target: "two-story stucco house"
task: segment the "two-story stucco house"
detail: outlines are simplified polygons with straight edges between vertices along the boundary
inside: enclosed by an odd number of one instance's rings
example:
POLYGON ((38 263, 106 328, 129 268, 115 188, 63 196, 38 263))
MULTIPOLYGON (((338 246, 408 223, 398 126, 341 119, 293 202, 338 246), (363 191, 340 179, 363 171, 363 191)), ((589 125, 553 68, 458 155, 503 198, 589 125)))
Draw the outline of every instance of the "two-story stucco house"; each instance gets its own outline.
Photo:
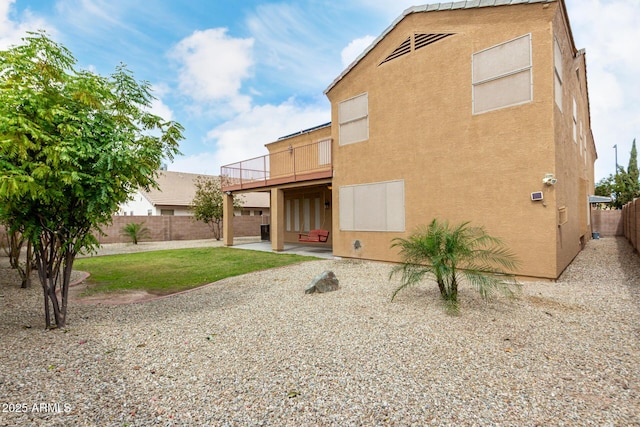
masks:
MULTIPOLYGON (((360 56, 329 85, 325 92, 332 105, 331 123, 292 135, 267 145, 268 156, 222 167, 221 174, 232 178, 224 189, 230 194, 248 191, 268 191, 271 195, 271 238, 273 250, 282 250, 285 242, 297 242, 301 232, 320 228, 330 232, 327 243, 335 256, 398 262, 398 251, 390 246, 394 238, 408 236, 418 225, 427 224, 434 218, 485 226, 490 234, 501 237, 521 260, 518 275, 556 279, 590 238, 588 195, 593 194, 594 180, 593 164, 597 157, 591 130, 585 52, 575 47, 564 0, 470 0, 412 7, 404 12, 360 56)), ((233 244, 231 222, 225 222, 225 244, 233 244)))

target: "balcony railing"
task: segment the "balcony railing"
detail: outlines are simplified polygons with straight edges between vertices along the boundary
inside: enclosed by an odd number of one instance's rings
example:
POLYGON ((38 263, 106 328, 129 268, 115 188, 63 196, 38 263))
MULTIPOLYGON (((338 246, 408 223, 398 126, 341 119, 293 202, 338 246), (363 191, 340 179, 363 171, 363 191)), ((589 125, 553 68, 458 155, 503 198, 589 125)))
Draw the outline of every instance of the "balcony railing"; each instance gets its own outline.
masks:
POLYGON ((247 189, 324 178, 332 177, 332 163, 331 140, 327 139, 319 142, 297 147, 290 147, 286 150, 258 157, 221 167, 222 191, 231 191, 241 189, 247 189))

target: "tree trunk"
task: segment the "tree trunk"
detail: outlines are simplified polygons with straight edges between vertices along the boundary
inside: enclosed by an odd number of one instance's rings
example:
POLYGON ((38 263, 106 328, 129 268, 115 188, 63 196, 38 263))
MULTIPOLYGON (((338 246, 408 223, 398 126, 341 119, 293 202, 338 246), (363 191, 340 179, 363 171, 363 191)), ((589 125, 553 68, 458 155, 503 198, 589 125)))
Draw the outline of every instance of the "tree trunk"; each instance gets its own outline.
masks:
POLYGON ((220 221, 215 221, 215 220, 211 223, 211 227, 213 234, 214 238, 219 241, 221 238, 220 221))
POLYGON ((33 246, 31 242, 32 241, 28 241, 27 246, 27 252, 25 262, 24 269, 19 267, 18 269, 21 279, 22 279, 21 288, 31 288, 31 275, 33 268, 33 246))
POLYGON ((24 242, 23 236, 17 231, 12 232, 7 234, 7 238, 9 245, 8 254, 11 268, 16 269, 20 268, 19 262, 21 250, 24 242))
POLYGON ((447 293, 445 284, 443 279, 441 278, 437 278, 437 282, 441 295, 443 299, 447 299, 447 293))
POLYGON ((38 270, 39 276, 43 289, 45 308, 45 324, 47 329, 52 328, 52 314, 56 329, 66 327, 66 314, 69 282, 75 253, 70 249, 63 250, 55 234, 52 232, 43 231, 40 240, 40 244, 36 253, 35 259, 38 270), (60 285, 62 302, 58 298, 58 285, 60 285), (71 258, 71 262, 67 261, 71 258))
POLYGON ((68 294, 75 255, 74 251, 69 250, 65 255, 65 258, 63 270, 63 278, 61 286, 61 310, 62 326, 58 326, 63 328, 66 324, 66 319, 68 299, 68 294))
POLYGON ((451 290, 450 301, 457 302, 458 290, 457 277, 455 268, 452 269, 452 273, 451 290))

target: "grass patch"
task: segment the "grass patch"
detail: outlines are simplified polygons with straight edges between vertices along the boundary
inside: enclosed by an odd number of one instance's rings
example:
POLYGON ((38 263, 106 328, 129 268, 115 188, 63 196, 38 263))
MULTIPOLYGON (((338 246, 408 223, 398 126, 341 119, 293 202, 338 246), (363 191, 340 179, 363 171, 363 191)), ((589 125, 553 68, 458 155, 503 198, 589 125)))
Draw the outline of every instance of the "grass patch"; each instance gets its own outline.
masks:
POLYGON ((287 254, 278 254, 266 252, 219 247, 156 251, 75 259, 74 269, 90 272, 86 294, 132 290, 146 291, 155 295, 166 295, 190 289, 226 278, 261 270, 314 260, 319 258, 287 254))

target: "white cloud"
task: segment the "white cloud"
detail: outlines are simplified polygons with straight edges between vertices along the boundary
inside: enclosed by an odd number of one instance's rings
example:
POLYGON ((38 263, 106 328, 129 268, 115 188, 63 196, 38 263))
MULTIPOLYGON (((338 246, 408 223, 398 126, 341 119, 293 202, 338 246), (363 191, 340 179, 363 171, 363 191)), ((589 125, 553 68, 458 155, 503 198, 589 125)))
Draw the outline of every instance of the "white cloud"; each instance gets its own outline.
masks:
POLYGON ((88 33, 110 27, 117 27, 124 29, 122 22, 118 17, 120 13, 120 5, 115 5, 113 1, 95 0, 90 1, 86 0, 74 0, 63 2, 57 2, 56 7, 59 13, 69 17, 69 21, 82 28, 88 33))
POLYGON ((163 103, 162 97, 170 94, 171 90, 167 84, 163 83, 159 83, 157 84, 153 84, 151 88, 151 93, 155 98, 151 103, 151 107, 149 111, 153 114, 161 117, 167 121, 174 120, 174 114, 172 109, 164 102, 163 103))
POLYGON ((304 9, 298 5, 278 3, 279 4, 261 4, 247 19, 247 26, 256 42, 256 56, 261 66, 262 77, 266 77, 270 81, 286 86, 295 86, 295 92, 299 93, 310 90, 320 92, 340 71, 336 62, 337 56, 335 32, 326 28, 337 23, 328 21, 323 13, 315 13, 311 6, 304 9))
POLYGON ((220 175, 220 165, 216 161, 215 154, 212 152, 203 152, 186 156, 176 157, 168 167, 169 171, 192 173, 210 175, 220 175))
POLYGON ((355 39, 350 42, 341 52, 342 66, 345 68, 349 66, 358 56, 364 52, 367 47, 374 41, 376 37, 368 35, 361 38, 355 39))
POLYGON ((428 3, 436 3, 439 1, 433 0, 430 1, 426 0, 422 1, 408 0, 396 0, 392 1, 386 0, 355 0, 354 2, 359 8, 363 8, 375 10, 382 14, 389 23, 398 17, 401 16, 404 10, 416 5, 428 3))
POLYGON ((169 106, 164 103, 159 99, 156 99, 151 102, 151 106, 150 111, 153 114, 163 118, 165 121, 169 121, 173 120, 173 112, 169 106))
POLYGON ((294 99, 290 99, 279 105, 270 105, 256 106, 215 128, 208 132, 207 139, 215 143, 215 151, 177 158, 173 163, 170 170, 198 173, 219 174, 220 166, 237 162, 268 154, 268 150, 263 145, 276 141, 279 137, 328 122, 330 118, 330 110, 328 105, 298 105, 294 99))
POLYGON ((225 101, 236 111, 246 111, 250 105, 250 98, 239 93, 243 80, 250 77, 254 63, 252 56, 253 39, 245 39, 228 37, 226 28, 217 28, 203 31, 197 31, 177 44, 170 52, 170 56, 179 62, 180 66, 179 81, 179 89, 185 94, 199 102, 225 101))
POLYGON ((567 0, 567 8, 577 48, 585 48, 586 52, 592 126, 598 153, 595 169, 596 181, 615 172, 615 155, 614 144, 618 146, 618 164, 627 167, 631 145, 634 138, 640 137, 640 116, 637 112, 637 104, 640 97, 640 57, 637 53, 637 42, 640 38, 640 27, 636 24, 640 18, 640 3, 636 0, 618 0, 614 2, 602 0, 567 0))
POLYGON ((10 18, 10 13, 16 0, 0 0, 0 49, 5 49, 21 43, 21 38, 26 36, 28 31, 46 30, 51 37, 56 33, 55 29, 50 26, 42 19, 34 15, 27 10, 15 21, 10 18))

